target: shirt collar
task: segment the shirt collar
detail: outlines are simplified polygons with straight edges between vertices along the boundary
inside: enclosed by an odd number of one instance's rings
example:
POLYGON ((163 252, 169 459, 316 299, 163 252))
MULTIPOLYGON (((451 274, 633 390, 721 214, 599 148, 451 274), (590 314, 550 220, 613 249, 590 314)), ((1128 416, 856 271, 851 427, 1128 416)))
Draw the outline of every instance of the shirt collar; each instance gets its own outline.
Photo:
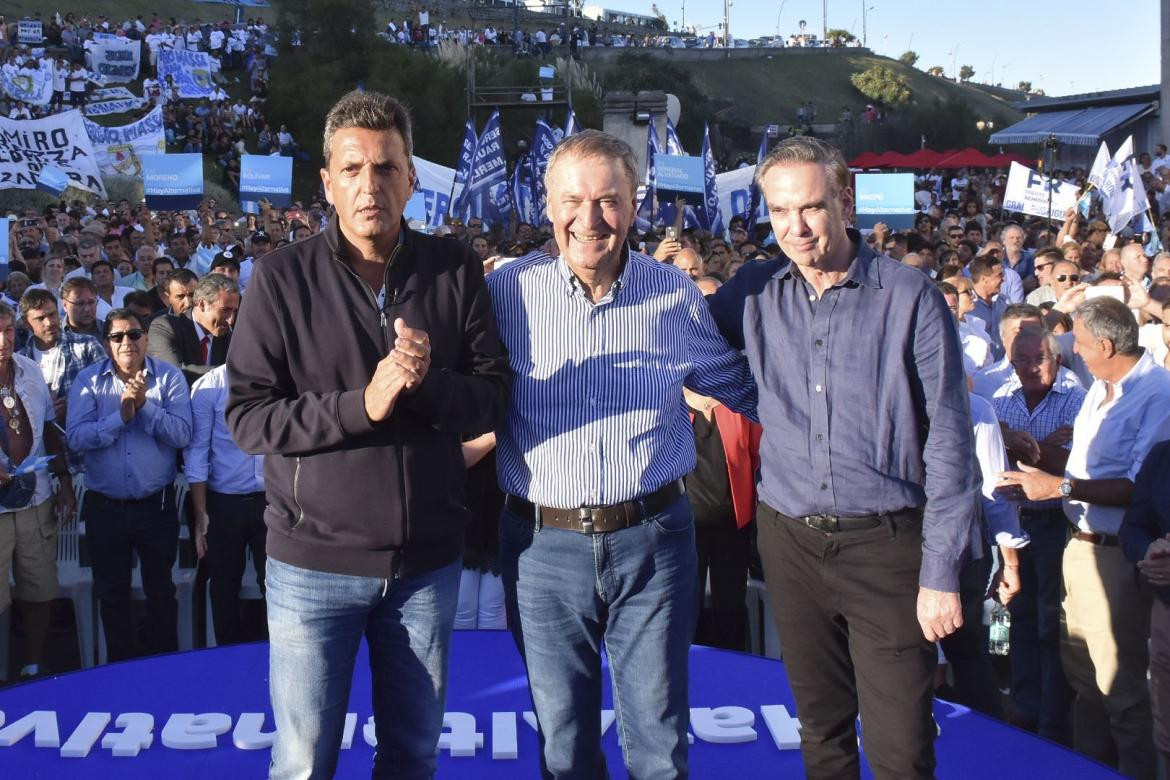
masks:
POLYGON ((1153 368, 1157 368, 1149 351, 1150 350, 1143 350, 1143 354, 1139 360, 1124 377, 1114 383, 1114 400, 1121 397, 1130 385, 1138 381, 1153 368))
MULTIPOLYGON (((878 253, 864 241, 857 229, 847 228, 846 235, 858 248, 857 253, 850 265, 845 278, 835 286, 863 286, 877 289, 881 287, 880 271, 877 261, 878 253)), ((781 254, 781 264, 773 276, 776 280, 795 276, 803 277, 795 263, 781 254)))
MULTIPOLYGON (((116 376, 116 370, 114 362, 112 358, 106 358, 104 366, 100 372, 101 375, 105 375, 116 376)), ((143 367, 147 377, 154 376, 156 373, 153 365, 154 359, 148 355, 145 359, 143 367)))
MULTIPOLYGON (((629 250, 628 245, 623 242, 622 251, 622 267, 609 292, 605 297, 610 298, 617 295, 620 290, 629 282, 631 278, 634 253, 629 250)), ((562 254, 555 258, 557 272, 568 287, 569 296, 584 292, 580 281, 570 269, 562 254)))

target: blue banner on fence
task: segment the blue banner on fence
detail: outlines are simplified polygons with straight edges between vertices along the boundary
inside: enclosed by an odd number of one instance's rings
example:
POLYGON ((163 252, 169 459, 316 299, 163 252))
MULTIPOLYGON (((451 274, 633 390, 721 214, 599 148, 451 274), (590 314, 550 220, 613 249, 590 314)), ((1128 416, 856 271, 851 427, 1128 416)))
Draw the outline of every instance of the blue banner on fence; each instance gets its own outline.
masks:
POLYGON ((704 181, 705 171, 702 157, 662 154, 656 154, 654 159, 657 197, 660 204, 671 202, 677 198, 683 198, 688 205, 701 206, 704 202, 704 181))
POLYGON ((159 154, 142 156, 143 178, 146 202, 150 208, 160 210, 172 210, 196 208, 203 197, 203 155, 196 153, 186 154, 159 154))
POLYGON ((883 222, 893 230, 912 228, 917 207, 914 198, 914 176, 911 172, 890 174, 857 174, 855 178, 856 196, 856 225, 859 230, 872 230, 876 223, 883 222))
POLYGON ((241 159, 240 184, 240 198, 258 201, 266 198, 273 206, 286 206, 292 203, 292 173, 293 157, 279 156, 243 155, 241 159))
POLYGON ((187 50, 174 50, 160 49, 157 56, 158 80, 164 84, 168 75, 172 77, 174 83, 178 88, 180 98, 200 98, 209 97, 214 89, 212 74, 217 67, 217 61, 207 53, 187 50))

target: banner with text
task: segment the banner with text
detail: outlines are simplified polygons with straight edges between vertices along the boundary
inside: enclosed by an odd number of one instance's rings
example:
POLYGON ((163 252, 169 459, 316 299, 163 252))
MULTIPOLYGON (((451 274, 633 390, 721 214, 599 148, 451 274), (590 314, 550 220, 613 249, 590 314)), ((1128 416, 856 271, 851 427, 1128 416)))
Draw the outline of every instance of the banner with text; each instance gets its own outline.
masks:
POLYGON ((141 158, 146 155, 165 154, 165 135, 161 107, 156 107, 143 119, 125 126, 105 127, 84 119, 84 126, 96 152, 99 165, 103 173, 138 177, 142 172, 141 158))
POLYGON ((664 154, 658 153, 654 158, 657 197, 660 204, 671 203, 677 198, 683 198, 688 205, 699 206, 704 205, 704 193, 705 173, 704 162, 702 157, 664 154))
POLYGON ((1019 163, 1013 162, 1010 169, 1003 204, 1003 210, 1016 212, 1053 219, 1062 219, 1066 210, 1076 205, 1078 198, 1078 188, 1074 183, 1057 180, 1051 184, 1051 208, 1049 204, 1049 178, 1019 163))
POLYGON ((37 70, 19 69, 14 72, 0 71, 0 83, 3 87, 3 91, 14 100, 37 106, 47 106, 52 98, 53 88, 53 78, 52 63, 47 63, 37 70))
POLYGON ((198 153, 183 154, 162 154, 146 155, 141 158, 146 205, 155 210, 177 210, 197 207, 203 197, 203 155, 198 153))
POLYGON ((84 112, 86 116, 101 116, 110 114, 131 112, 145 106, 147 102, 145 98, 137 96, 125 87, 107 87, 93 90, 90 94, 84 112))
POLYGON ((212 74, 218 67, 218 62, 210 54, 195 51, 172 49, 160 49, 157 56, 158 80, 165 84, 167 76, 171 76, 179 91, 179 96, 183 98, 200 98, 209 97, 214 89, 212 74))
POLYGON ((18 44, 39 45, 44 42, 43 25, 42 21, 31 19, 23 19, 18 22, 18 44))
POLYGON ((84 120, 79 110, 71 110, 45 118, 34 120, 11 120, 0 118, 0 189, 36 189, 40 171, 45 165, 53 165, 63 170, 68 177, 70 185, 105 197, 106 193, 95 152, 84 126, 84 120))
POLYGON ((92 69, 104 83, 125 83, 137 79, 139 74, 141 47, 140 42, 127 38, 112 37, 95 42, 91 51, 92 69))
POLYGON ((892 173, 887 174, 857 174, 855 178, 856 206, 856 227, 863 231, 872 231, 875 225, 881 221, 894 230, 913 228, 916 211, 914 173, 892 173))
POLYGON ((241 159, 240 180, 240 198, 255 201, 266 199, 274 206, 289 206, 292 201, 292 172, 293 158, 284 156, 243 155, 241 159))

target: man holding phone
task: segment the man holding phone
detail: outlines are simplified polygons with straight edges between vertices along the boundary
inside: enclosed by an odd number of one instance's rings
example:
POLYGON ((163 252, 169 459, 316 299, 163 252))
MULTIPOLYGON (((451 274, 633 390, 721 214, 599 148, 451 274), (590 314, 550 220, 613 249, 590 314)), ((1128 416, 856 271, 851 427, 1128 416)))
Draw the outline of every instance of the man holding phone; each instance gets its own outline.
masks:
POLYGON ((1134 495, 1134 481, 1153 445, 1170 437, 1170 376, 1138 344, 1138 326, 1127 305, 1111 297, 1099 297, 1083 302, 1076 310, 1073 347, 1095 379, 1074 422, 1071 448, 1063 477, 1025 465, 1001 475, 1001 487, 1028 501, 1063 500, 1064 512, 1073 529, 1063 556, 1064 584, 1062 654, 1065 672, 1074 691, 1073 748, 1134 778, 1154 778, 1156 769, 1151 726, 1151 706, 1146 674, 1149 664, 1150 592, 1140 587, 1118 543, 1123 516, 1134 495))

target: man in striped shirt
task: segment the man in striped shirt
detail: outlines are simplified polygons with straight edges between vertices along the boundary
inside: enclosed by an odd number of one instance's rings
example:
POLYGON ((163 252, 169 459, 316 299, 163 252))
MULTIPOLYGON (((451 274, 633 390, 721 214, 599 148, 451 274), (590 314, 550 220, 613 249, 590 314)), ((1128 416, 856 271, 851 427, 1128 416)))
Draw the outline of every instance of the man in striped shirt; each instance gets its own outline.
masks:
POLYGON ((550 157, 547 173, 548 208, 559 256, 536 252, 488 276, 495 313, 515 377, 510 410, 497 434, 499 479, 507 497, 500 521, 500 558, 509 624, 525 661, 540 735, 542 775, 555 778, 608 776, 600 744, 601 646, 607 649, 626 765, 632 777, 687 777, 687 655, 696 617, 697 570, 692 513, 679 481, 696 465, 693 434, 682 396, 683 384, 744 413, 754 410, 756 392, 745 359, 720 336, 697 287, 678 269, 629 250, 625 240, 635 215, 636 164, 630 146, 610 135, 587 130, 561 143, 550 157))
MULTIPOLYGON (((1010 606, 1012 617, 1011 641, 1012 693, 1016 724, 1055 741, 1065 741, 1070 697, 1060 658, 1060 616, 1062 589, 1062 560, 1068 525, 1059 498, 1041 501, 1023 501, 1020 506, 1020 524, 1032 541, 1019 551, 1021 594, 1010 606)), ((991 401, 1007 437, 1018 444, 1009 453, 1021 462, 1063 476, 1074 423, 1086 394, 1070 371, 1060 366, 1060 345, 1051 333, 1039 328, 1024 328, 1011 341, 1010 363, 1015 372, 991 401)))

